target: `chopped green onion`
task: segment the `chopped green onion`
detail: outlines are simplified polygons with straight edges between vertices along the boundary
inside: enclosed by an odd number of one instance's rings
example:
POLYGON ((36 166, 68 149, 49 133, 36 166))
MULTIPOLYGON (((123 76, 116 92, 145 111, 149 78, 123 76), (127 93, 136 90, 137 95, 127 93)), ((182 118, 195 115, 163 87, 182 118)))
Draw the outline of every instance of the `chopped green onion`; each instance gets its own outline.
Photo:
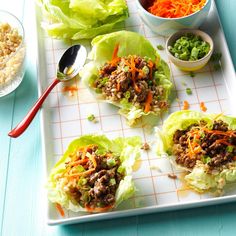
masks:
POLYGON ((97 155, 102 155, 106 154, 106 151, 102 149, 97 149, 95 153, 97 155))
POLYGON ((211 157, 207 156, 202 156, 202 158, 201 158, 204 164, 208 164, 211 160, 211 157))
POLYGON ((115 185, 116 183, 116 182, 115 178, 111 178, 109 182, 111 186, 112 185, 115 185))
POLYGON ((88 121, 94 121, 95 120, 95 116, 92 114, 91 114, 87 117, 88 121))
POLYGON ((126 169, 122 166, 119 166, 119 168, 117 170, 118 173, 123 174, 124 174, 125 170, 126 169))
POLYGON ((130 97, 130 91, 126 91, 125 94, 125 98, 129 99, 130 97))
POLYGON ((168 47, 168 49, 175 57, 185 61, 195 61, 200 59, 207 55, 210 50, 210 44, 207 42, 203 41, 203 39, 199 36, 190 33, 183 36, 176 40, 173 45, 168 47))
POLYGON ((84 192, 82 196, 82 200, 85 202, 89 202, 91 198, 88 191, 84 192))
POLYGON ((126 66, 122 69, 126 72, 130 71, 129 70, 129 66, 126 66))
POLYGON ((203 132, 202 133, 201 131, 200 136, 202 139, 205 137, 205 133, 203 132))
POLYGON ((107 158, 107 163, 108 167, 112 167, 116 165, 116 163, 115 159, 111 158, 109 158, 108 160, 107 158))
POLYGON ((76 170, 80 173, 85 171, 84 167, 82 165, 78 165, 76 168, 76 170))
POLYGON ((164 50, 164 47, 161 45, 157 45, 157 49, 160 50, 164 50))
POLYGON ((100 82, 101 85, 105 85, 108 81, 109 79, 106 77, 102 78, 102 80, 100 82))
POLYGON ((85 186, 83 185, 87 184, 87 179, 83 177, 80 177, 80 178, 78 182, 78 186, 85 186))
POLYGON ((96 88, 95 91, 97 93, 102 93, 102 90, 100 88, 96 88))
POLYGON ((148 75, 149 71, 149 68, 146 66, 145 65, 142 69, 143 73, 146 75, 148 75))
POLYGON ((186 88, 186 92, 189 96, 190 94, 191 96, 192 92, 191 88, 186 88))
POLYGON ((231 153, 232 151, 233 153, 234 147, 233 146, 227 146, 226 151, 231 153))

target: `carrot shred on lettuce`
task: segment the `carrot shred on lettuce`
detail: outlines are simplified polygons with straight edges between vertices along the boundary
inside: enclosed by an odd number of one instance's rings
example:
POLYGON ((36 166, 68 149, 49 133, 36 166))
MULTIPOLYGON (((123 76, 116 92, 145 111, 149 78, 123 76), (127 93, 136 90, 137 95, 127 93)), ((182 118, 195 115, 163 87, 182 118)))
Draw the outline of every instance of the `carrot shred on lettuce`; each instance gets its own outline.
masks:
POLYGON ((55 204, 56 208, 62 217, 66 216, 65 215, 64 211, 59 203, 57 203, 55 204))
POLYGON ((202 9, 206 3, 206 0, 177 0, 179 1, 173 0, 155 0, 152 5, 148 8, 148 11, 152 14, 160 17, 169 18, 178 18, 186 16, 191 14, 202 9))
POLYGON ((149 90, 145 104, 145 107, 144 112, 146 113, 150 111, 151 104, 153 97, 152 92, 149 90))

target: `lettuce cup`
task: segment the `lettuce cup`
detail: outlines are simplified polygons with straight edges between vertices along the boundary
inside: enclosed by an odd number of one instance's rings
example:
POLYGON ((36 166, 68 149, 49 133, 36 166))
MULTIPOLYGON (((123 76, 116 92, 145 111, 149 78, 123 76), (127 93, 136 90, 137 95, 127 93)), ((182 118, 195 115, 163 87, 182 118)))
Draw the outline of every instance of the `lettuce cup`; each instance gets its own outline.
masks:
POLYGON ((208 191, 216 192, 221 194, 226 183, 236 181, 236 118, 222 115, 209 114, 205 114, 195 111, 179 111, 170 115, 168 119, 164 122, 162 130, 159 134, 160 141, 158 145, 158 154, 168 153, 174 165, 188 172, 184 178, 189 187, 201 193, 208 191))
POLYGON ((136 161, 140 156, 141 139, 139 137, 121 138, 117 138, 113 140, 109 140, 105 135, 85 135, 71 142, 66 152, 56 164, 51 171, 47 184, 48 194, 48 198, 51 202, 56 204, 57 209, 63 215, 63 208, 76 212, 82 211, 93 212, 102 212, 109 211, 118 206, 123 201, 131 197, 135 191, 135 187, 132 178, 132 168, 136 161))
POLYGON ((92 49, 89 58, 92 61, 85 65, 80 74, 84 82, 97 99, 103 101, 113 104, 119 107, 119 113, 124 116, 127 120, 128 125, 132 126, 143 116, 147 116, 151 114, 158 116, 169 108, 171 91, 173 86, 170 80, 170 71, 168 66, 160 57, 149 41, 142 36, 136 33, 127 31, 120 31, 104 35, 98 36, 92 41, 92 49))

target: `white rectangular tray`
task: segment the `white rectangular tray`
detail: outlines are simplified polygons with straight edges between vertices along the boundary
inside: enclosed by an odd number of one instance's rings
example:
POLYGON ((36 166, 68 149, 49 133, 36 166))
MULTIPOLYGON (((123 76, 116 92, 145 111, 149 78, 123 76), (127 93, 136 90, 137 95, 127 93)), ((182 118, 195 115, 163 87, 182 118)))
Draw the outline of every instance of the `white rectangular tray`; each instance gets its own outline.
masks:
MULTIPOLYGON (((144 142, 154 143, 155 139, 154 133, 147 132, 143 126, 132 128, 126 125, 125 119, 118 114, 114 106, 103 103, 98 103, 80 82, 72 81, 72 86, 78 86, 78 91, 71 95, 63 91, 62 83, 55 88, 44 105, 41 114, 42 136, 43 150, 47 176, 53 166, 65 151, 70 142, 81 135, 92 133, 103 133, 110 138, 136 135, 141 136, 144 142), (87 121, 86 116, 92 112, 99 121, 95 124, 87 121)), ((208 194, 198 194, 186 188, 181 181, 181 173, 173 168, 166 158, 157 158, 153 147, 150 151, 142 153, 142 160, 133 175, 134 181, 138 191, 133 198, 125 202, 117 209, 111 212, 94 214, 66 212, 66 216, 62 218, 56 210, 53 204, 48 203, 48 225, 77 223, 119 217, 188 208, 223 203, 236 200, 236 188, 231 188, 221 197, 214 197, 208 194), (179 177, 175 180, 168 178, 168 173, 174 173, 179 177), (150 167, 158 166, 159 170, 150 167)), ((216 7, 213 0, 209 16, 201 28, 213 37, 215 45, 215 51, 222 53, 222 70, 214 71, 212 66, 208 65, 196 74, 194 78, 190 77, 189 73, 182 72, 169 62, 164 51, 160 51, 161 56, 169 63, 178 99, 173 102, 170 109, 170 113, 181 109, 184 100, 190 101, 190 109, 199 110, 199 102, 204 101, 208 112, 236 115, 236 109, 231 105, 231 101, 236 101, 235 96, 236 86, 235 73, 226 42, 220 23, 216 7), (186 94, 184 82, 194 91, 191 96, 186 94)), ((57 62, 64 51, 69 45, 58 40, 50 39, 40 27, 41 17, 40 9, 36 8, 38 35, 38 60, 39 94, 51 83, 55 76, 57 62)), ((130 16, 121 27, 131 31, 135 31, 143 35, 150 40, 154 47, 159 44, 165 45, 166 39, 151 32, 142 22, 139 17, 133 0, 127 0, 130 16)), ((166 117, 162 117, 156 125, 160 127, 166 117)), ((89 41, 84 45, 90 50, 89 41)))

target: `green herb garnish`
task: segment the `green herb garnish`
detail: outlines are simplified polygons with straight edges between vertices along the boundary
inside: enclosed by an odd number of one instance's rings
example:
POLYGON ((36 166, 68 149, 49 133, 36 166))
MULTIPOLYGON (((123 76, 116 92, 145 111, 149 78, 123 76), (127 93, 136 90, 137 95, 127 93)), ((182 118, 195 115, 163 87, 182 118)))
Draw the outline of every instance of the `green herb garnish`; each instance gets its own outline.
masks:
POLYGON ((108 160, 107 158, 107 163, 108 167, 112 167, 116 165, 116 163, 115 159, 111 158, 109 158, 108 160))
POLYGON ((189 96, 190 94, 191 96, 192 92, 191 88, 186 88, 186 92, 189 96))
POLYGON ((200 59, 207 55, 210 50, 210 44, 207 42, 203 41, 201 37, 193 34, 186 34, 175 41, 174 45, 168 47, 169 51, 177 58, 186 61, 195 61, 200 59))
POLYGON ((157 49, 160 50, 164 50, 164 47, 161 45, 157 45, 157 49))
POLYGON ((126 72, 130 71, 129 70, 129 66, 126 66, 122 69, 126 72))
POLYGON ((201 158, 204 164, 208 164, 211 160, 211 157, 207 156, 202 156, 202 158, 201 158))
POLYGON ((115 185, 116 183, 116 182, 115 178, 111 178, 109 182, 111 186, 112 185, 115 185))
POLYGON ((78 165, 76 168, 76 170, 80 173, 85 171, 84 167, 82 165, 78 165))
POLYGON ((95 116, 92 114, 91 114, 87 117, 88 121, 95 121, 95 116))
POLYGON ((108 81, 109 79, 106 77, 102 78, 102 80, 100 82, 101 85, 105 85, 108 81))
POLYGON ((78 186, 82 186, 86 185, 87 181, 87 179, 83 177, 80 177, 80 178, 78 182, 78 186))
POLYGON ((148 75, 149 71, 149 68, 146 66, 145 65, 142 69, 142 72, 146 75, 148 75))
POLYGON ((129 99, 130 97, 130 91, 126 91, 124 95, 125 95, 125 98, 129 99))
POLYGON ((226 151, 231 153, 232 151, 233 153, 234 147, 233 146, 227 146, 226 151))

